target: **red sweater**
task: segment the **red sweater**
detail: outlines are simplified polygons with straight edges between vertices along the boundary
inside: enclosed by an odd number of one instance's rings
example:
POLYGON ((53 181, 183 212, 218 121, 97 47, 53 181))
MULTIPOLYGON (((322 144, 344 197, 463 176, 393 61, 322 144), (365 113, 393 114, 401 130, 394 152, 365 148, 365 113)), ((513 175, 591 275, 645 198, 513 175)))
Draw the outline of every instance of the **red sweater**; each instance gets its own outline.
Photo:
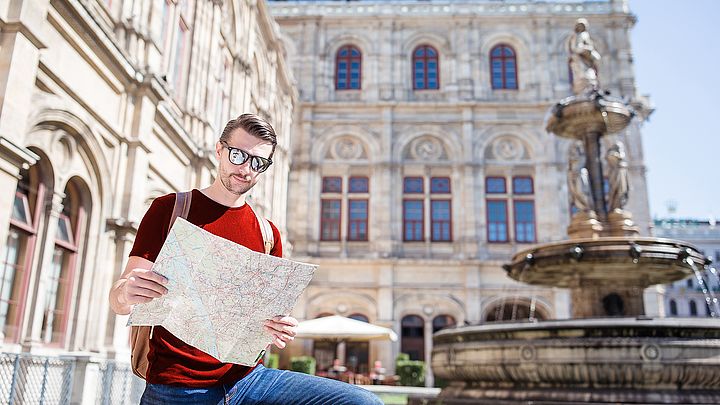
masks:
MULTIPOLYGON (((237 381, 246 375, 252 368, 230 363, 223 363, 202 351, 181 341, 162 327, 156 326, 150 344, 148 357, 149 363, 146 379, 148 383, 193 387, 208 387, 237 381)), ((227 207, 212 200, 194 188, 187 220, 209 232, 259 252, 264 252, 264 245, 259 223, 248 204, 241 207, 227 207)), ((155 261, 167 236, 168 227, 175 201, 175 193, 156 198, 142 220, 130 255, 144 258, 150 261, 155 261)), ((275 244, 270 254, 282 257, 282 245, 277 228, 271 223, 275 244)))

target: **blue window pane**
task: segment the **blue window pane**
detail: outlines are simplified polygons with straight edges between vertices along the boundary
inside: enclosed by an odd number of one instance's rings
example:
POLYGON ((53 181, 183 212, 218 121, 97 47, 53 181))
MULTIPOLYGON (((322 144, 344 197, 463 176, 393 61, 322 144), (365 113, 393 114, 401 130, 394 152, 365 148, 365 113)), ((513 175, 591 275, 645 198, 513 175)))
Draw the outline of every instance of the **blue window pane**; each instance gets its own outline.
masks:
POLYGON ((516 238, 518 242, 535 242, 535 226, 534 205, 534 201, 515 201, 515 226, 516 238))
POLYGON ((431 215, 433 221, 450 221, 450 201, 441 200, 443 201, 432 200, 431 205, 431 215))
POLYGON ((423 205, 422 201, 405 201, 405 220, 423 220, 423 205))
POLYGON ((356 57, 360 56, 360 52, 356 49, 352 49, 352 56, 356 57))
POLYGON ((406 177, 404 180, 404 193, 424 193, 423 177, 406 177))
POLYGON ((488 201, 488 218, 490 222, 507 222, 507 203, 504 201, 488 201))
POLYGON ((414 56, 415 55, 417 57, 421 57, 425 55, 425 50, 422 48, 418 48, 415 52, 414 56))
POLYGON ((438 86, 437 82, 433 81, 428 81, 428 88, 431 89, 437 89, 438 87, 438 86))
POLYGON ((437 55, 436 51, 435 50, 431 48, 427 48, 427 50, 426 51, 428 56, 433 57, 437 55))
POLYGON ((431 193, 450 193, 450 179, 446 177, 432 177, 431 180, 431 193))
POLYGON ((510 57, 514 56, 514 53, 511 48, 507 47, 503 47, 504 56, 509 57, 510 57))
POLYGON ((347 48, 342 48, 339 52, 338 56, 345 57, 348 55, 348 51, 347 48))
POLYGON ((495 57, 499 57, 502 56, 502 47, 495 47, 491 52, 491 56, 495 57))
POLYGON ((365 200, 353 200, 349 202, 349 212, 351 220, 364 220, 368 218, 368 202, 365 200))
POLYGON ((424 81, 420 80, 415 82, 415 88, 420 89, 424 89, 424 81))
POLYGON ((423 71, 419 70, 417 70, 415 75, 416 79, 422 79, 424 76, 423 71))
POLYGON ((506 193, 506 188, 505 179, 501 177, 488 177, 486 180, 486 193, 490 194, 495 193, 506 193))
POLYGON ((340 219, 340 200, 323 200, 322 205, 322 217, 325 219, 340 219))
POLYGON ((532 178, 528 177, 514 177, 513 180, 513 194, 533 194, 533 183, 532 178))
POLYGON ((421 60, 417 61, 416 60, 415 65, 416 69, 422 69, 424 66, 424 62, 421 60))
POLYGON ((338 193, 342 192, 342 179, 339 177, 323 177, 322 192, 334 193, 338 193))
POLYGON ((360 65, 360 63, 358 62, 353 62, 351 63, 351 67, 354 71, 355 70, 359 69, 360 65))
POLYGON ((437 76, 435 72, 429 72, 428 74, 428 78, 430 79, 432 79, 430 78, 435 79, 437 76))
POLYGON ((364 177, 351 177, 349 180, 349 193, 367 193, 369 189, 369 182, 368 178, 364 177))

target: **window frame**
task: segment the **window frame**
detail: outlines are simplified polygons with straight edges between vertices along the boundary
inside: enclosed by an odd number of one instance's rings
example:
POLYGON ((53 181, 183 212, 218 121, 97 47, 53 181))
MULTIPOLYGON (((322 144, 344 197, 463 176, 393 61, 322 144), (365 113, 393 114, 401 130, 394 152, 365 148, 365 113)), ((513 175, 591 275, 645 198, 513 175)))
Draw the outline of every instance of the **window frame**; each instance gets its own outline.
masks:
POLYGON ((362 90, 362 64, 363 54, 360 48, 352 44, 345 44, 338 48, 335 54, 335 76, 334 81, 336 91, 355 90, 362 90), (341 59, 347 63, 347 69, 344 88, 340 88, 339 73, 341 59), (352 61, 358 61, 358 87, 351 87, 352 80, 351 76, 352 70, 352 61), (347 56, 341 56, 340 52, 346 48, 348 52, 347 56), (354 57, 352 54, 353 49, 357 51, 359 55, 354 57))
POLYGON ((367 242, 369 239, 369 198, 348 198, 348 216, 347 233, 346 240, 349 242, 367 242), (352 202, 365 202, 365 220, 357 220, 351 218, 352 208, 352 202), (365 234, 363 238, 353 238, 351 229, 353 224, 365 224, 365 234))
MULTIPOLYGON (((425 225, 424 227, 425 219, 425 198, 403 198, 403 242, 425 242, 425 225), (420 202, 421 220, 407 220, 407 209, 406 202, 420 202), (420 223, 420 231, 421 239, 408 239, 408 236, 406 232, 406 227, 409 222, 411 222, 414 224, 420 223)), ((413 225, 413 233, 415 233, 416 229, 413 225)))
POLYGON ((321 197, 320 204, 320 236, 319 240, 323 242, 338 242, 342 240, 341 228, 342 216, 342 198, 332 197, 321 197), (337 202, 339 211, 337 219, 328 219, 324 218, 324 202, 337 202), (336 226, 337 230, 337 239, 330 239, 325 237, 324 228, 325 230, 325 224, 329 223, 332 224, 334 223, 337 222, 336 226))
POLYGON ((432 242, 453 242, 452 211, 452 198, 434 198, 430 200, 430 237, 432 242), (447 202, 448 210, 448 214, 449 218, 446 220, 436 220, 434 217, 434 202, 447 202), (444 224, 446 223, 449 229, 448 239, 439 239, 435 238, 434 229, 434 225, 437 223, 444 224))
POLYGON ((491 90, 519 90, 518 71, 517 52, 514 47, 506 43, 500 43, 495 45, 491 48, 489 54, 490 58, 490 72, 491 90), (506 62, 512 60, 514 64, 514 75, 515 87, 508 87, 507 81, 506 62), (497 88, 493 75, 495 72, 493 64, 498 60, 500 63, 502 85, 497 88), (500 56, 493 56, 494 51, 499 48, 501 49, 500 56), (512 53, 512 56, 506 56, 504 51, 507 47, 512 53))
POLYGON ((488 243, 499 244, 504 244, 509 243, 511 239, 509 233, 510 229, 509 218, 508 198, 486 198, 486 238, 488 243), (490 235, 490 227, 491 223, 502 223, 498 221, 490 221, 490 202, 496 202, 503 203, 505 208, 505 240, 491 240, 490 235))
POLYGON ((412 76, 413 90, 440 90, 440 76, 439 53, 436 48, 428 44, 421 44, 414 48, 412 52, 412 76), (436 65, 436 74, 435 87, 429 87, 428 70, 429 72, 428 62, 432 61, 434 61, 436 65), (423 83, 424 87, 417 87, 417 62, 422 60, 423 66, 423 83), (417 56, 416 52, 423 47, 424 52, 424 56, 417 56), (428 50, 432 50, 435 54, 434 56, 427 56, 428 50))

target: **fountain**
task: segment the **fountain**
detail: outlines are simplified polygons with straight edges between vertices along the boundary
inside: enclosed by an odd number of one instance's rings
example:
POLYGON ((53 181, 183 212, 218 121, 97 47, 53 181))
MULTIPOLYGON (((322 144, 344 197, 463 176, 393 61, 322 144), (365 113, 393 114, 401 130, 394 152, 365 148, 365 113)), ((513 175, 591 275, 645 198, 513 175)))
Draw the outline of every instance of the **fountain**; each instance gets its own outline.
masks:
MULTIPOLYGON (((579 19, 569 43, 574 95, 563 100, 552 108, 547 119, 547 130, 558 136, 575 140, 571 148, 568 176, 568 186, 576 212, 568 229, 569 240, 539 245, 515 254, 510 263, 503 266, 509 277, 527 284, 568 288, 571 295, 572 319, 536 322, 486 324, 440 331, 434 337, 432 368, 436 376, 450 382, 434 402, 445 404, 498 404, 641 403, 645 404, 720 403, 720 322, 717 318, 655 319, 645 316, 643 290, 650 285, 670 283, 694 275, 704 287, 701 270, 710 263, 695 247, 682 241, 639 236, 631 215, 625 208, 628 198, 628 169, 623 144, 618 141, 607 147, 603 160, 603 139, 626 128, 635 114, 631 106, 601 90, 597 76, 597 64, 600 58, 586 29, 587 21, 579 19)), ((714 314, 720 314, 718 302, 711 289, 706 289, 707 305, 714 314)))

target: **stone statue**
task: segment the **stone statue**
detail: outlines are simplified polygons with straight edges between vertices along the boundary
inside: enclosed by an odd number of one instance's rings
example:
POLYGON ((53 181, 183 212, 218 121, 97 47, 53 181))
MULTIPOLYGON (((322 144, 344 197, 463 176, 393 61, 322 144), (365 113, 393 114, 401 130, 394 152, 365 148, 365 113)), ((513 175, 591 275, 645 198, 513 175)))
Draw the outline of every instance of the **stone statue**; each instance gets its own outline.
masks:
POLYGON ((588 23, 586 19, 581 18, 576 21, 575 32, 570 38, 568 42, 570 68, 572 75, 572 86, 574 94, 580 96, 587 95, 599 89, 598 72, 598 63, 601 58, 600 54, 596 50, 592 39, 587 31, 587 27, 588 23))
POLYGON ((610 212, 617 209, 623 209, 628 200, 629 190, 628 165, 623 143, 617 140, 607 151, 606 157, 608 168, 609 193, 608 198, 608 208, 610 212))
POLYGON ((578 210, 586 212, 594 210, 593 201, 591 197, 591 191, 589 177, 589 173, 586 167, 586 157, 582 145, 578 142, 574 142, 570 148, 569 159, 568 182, 568 186, 571 198, 574 205, 578 210))

